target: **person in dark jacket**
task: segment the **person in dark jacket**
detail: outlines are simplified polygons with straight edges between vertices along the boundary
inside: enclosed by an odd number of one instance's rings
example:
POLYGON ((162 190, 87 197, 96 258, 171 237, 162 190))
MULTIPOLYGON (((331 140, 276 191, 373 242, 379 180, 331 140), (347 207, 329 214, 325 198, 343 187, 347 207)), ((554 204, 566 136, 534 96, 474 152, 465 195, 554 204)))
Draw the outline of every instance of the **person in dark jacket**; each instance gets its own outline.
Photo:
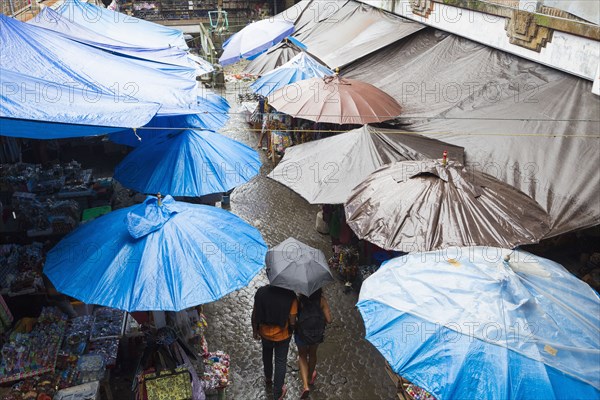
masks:
MULTIPOLYGON (((300 398, 304 399, 308 398, 310 392, 309 385, 313 385, 317 376, 316 368, 317 358, 317 350, 320 343, 306 343, 301 331, 296 331, 294 336, 296 344, 298 348, 298 360, 300 373, 303 384, 303 390, 300 398)), ((330 324, 332 320, 330 309, 326 299, 322 293, 322 289, 319 289, 309 296, 300 295, 299 298, 298 324, 301 321, 300 314, 311 306, 321 310, 324 324, 330 324)))
POLYGON ((283 399, 288 389, 284 386, 287 363, 287 358, 291 336, 295 326, 298 304, 295 293, 289 290, 270 285, 266 285, 258 289, 255 295, 252 317, 253 338, 262 342, 262 354, 266 384, 273 384, 273 394, 274 400, 283 399), (275 358, 275 368, 273 376, 273 354, 275 358))

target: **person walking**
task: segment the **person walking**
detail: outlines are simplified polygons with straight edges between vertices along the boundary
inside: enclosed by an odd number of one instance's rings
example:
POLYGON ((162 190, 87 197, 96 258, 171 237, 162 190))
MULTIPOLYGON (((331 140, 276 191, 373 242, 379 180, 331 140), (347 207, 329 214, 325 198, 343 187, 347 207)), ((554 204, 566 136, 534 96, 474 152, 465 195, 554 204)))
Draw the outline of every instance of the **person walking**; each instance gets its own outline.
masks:
POLYGON ((297 320, 297 328, 295 332, 294 337, 298 350, 299 356, 298 360, 300 373, 303 384, 303 389, 300 399, 307 399, 311 391, 309 385, 313 385, 317 376, 316 368, 317 358, 317 351, 319 344, 323 342, 326 324, 331 323, 331 314, 329 306, 326 299, 322 293, 322 289, 319 289, 308 297, 301 294, 299 297, 299 306, 297 320))
POLYGON ((255 295, 252 317, 253 338, 262 342, 262 355, 266 385, 273 384, 273 400, 279 400, 284 398, 287 391, 285 384, 285 379, 290 339, 295 326, 298 303, 295 293, 290 290, 270 285, 266 285, 258 289, 255 295), (273 372, 273 355, 275 359, 275 367, 273 372))

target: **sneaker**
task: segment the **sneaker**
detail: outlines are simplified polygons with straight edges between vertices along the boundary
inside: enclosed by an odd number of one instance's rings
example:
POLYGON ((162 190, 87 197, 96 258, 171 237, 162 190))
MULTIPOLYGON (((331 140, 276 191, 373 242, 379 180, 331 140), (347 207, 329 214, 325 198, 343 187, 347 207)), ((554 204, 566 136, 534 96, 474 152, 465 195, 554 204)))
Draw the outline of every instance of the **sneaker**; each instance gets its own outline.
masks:
POLYGON ((315 385, 314 384, 316 380, 317 375, 317 371, 315 370, 312 375, 311 380, 309 384, 311 385, 315 385))
POLYGON ((311 391, 307 388, 302 390, 304 391, 301 394, 300 399, 307 399, 309 396, 310 392, 311 391))
POLYGON ((280 397, 279 396, 279 400, 283 400, 287 392, 287 386, 284 384, 282 388, 282 393, 280 397))

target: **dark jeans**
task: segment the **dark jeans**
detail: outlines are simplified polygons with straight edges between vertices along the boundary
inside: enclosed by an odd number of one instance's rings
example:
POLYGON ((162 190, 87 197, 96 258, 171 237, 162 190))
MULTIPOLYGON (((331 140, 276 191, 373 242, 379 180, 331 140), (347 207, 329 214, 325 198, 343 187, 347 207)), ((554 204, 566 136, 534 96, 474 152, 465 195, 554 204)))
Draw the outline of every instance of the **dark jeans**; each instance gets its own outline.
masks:
POLYGON ((285 379, 287 363, 287 357, 289 348, 290 338, 283 341, 275 342, 262 338, 262 354, 265 377, 268 379, 273 379, 273 395, 275 400, 278 400, 282 393, 282 389, 285 379), (273 378, 273 352, 275 356, 275 374, 273 378))

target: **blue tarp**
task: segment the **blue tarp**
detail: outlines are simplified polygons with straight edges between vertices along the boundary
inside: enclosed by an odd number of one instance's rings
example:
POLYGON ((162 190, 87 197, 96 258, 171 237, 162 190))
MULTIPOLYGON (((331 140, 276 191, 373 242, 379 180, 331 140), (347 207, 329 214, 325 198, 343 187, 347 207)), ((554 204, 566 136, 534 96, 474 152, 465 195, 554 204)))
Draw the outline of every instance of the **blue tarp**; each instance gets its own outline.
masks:
POLYGON ((184 50, 188 49, 182 31, 140 19, 77 0, 66 0, 56 11, 68 20, 79 24, 117 41, 140 47, 176 47, 184 50))
MULTIPOLYGON (((195 56, 190 55, 187 51, 174 47, 155 47, 131 45, 125 42, 115 40, 102 34, 98 24, 90 24, 83 26, 64 17, 46 6, 36 17, 28 21, 28 23, 60 33, 72 40, 116 54, 138 60, 143 64, 169 73, 179 74, 183 77, 194 80, 196 76, 210 72, 214 70, 211 64, 195 56), (94 31, 90 27, 96 28, 94 31), (146 63, 141 62, 146 59, 146 63)), ((131 23, 129 27, 133 30, 137 29, 137 25, 131 23)))
POLYGON ((287 85, 299 81, 316 77, 321 78, 325 76, 333 75, 333 71, 322 65, 307 54, 303 52, 297 55, 289 61, 281 66, 265 74, 250 85, 250 87, 254 92, 267 97, 276 90, 287 85))
POLYGON ((137 64, 130 59, 122 57, 70 40, 55 32, 25 23, 0 15, 0 60, 3 68, 48 81, 105 94, 113 94, 130 102, 152 102, 173 107, 189 108, 195 103, 197 82, 137 64))
POLYGON ((411 254, 388 261, 363 283, 357 305, 365 321, 366 337, 384 356, 395 372, 427 390, 439 400, 459 398, 486 399, 600 399, 600 298, 594 290, 556 263, 523 251, 513 251, 488 247, 470 247, 411 254))
POLYGON ((0 134, 6 136, 23 137, 39 139, 47 139, 96 135, 119 131, 126 127, 135 127, 145 125, 156 113, 161 105, 153 103, 130 103, 112 94, 104 94, 90 90, 57 84, 0 68, 0 134))
POLYGON ((130 311, 164 310, 175 311, 214 301, 247 285, 262 268, 267 248, 259 231, 231 213, 215 207, 177 202, 167 195, 160 205, 155 197, 150 197, 142 204, 114 211, 81 226, 58 243, 47 255, 44 272, 59 291, 89 304, 97 304, 130 311))
POLYGON ((178 196, 197 197, 214 193, 223 193, 243 184, 258 174, 261 164, 260 159, 256 151, 243 144, 211 131, 201 131, 187 130, 174 134, 162 135, 149 140, 145 140, 115 168, 114 177, 124 186, 147 194, 160 193, 178 196))

